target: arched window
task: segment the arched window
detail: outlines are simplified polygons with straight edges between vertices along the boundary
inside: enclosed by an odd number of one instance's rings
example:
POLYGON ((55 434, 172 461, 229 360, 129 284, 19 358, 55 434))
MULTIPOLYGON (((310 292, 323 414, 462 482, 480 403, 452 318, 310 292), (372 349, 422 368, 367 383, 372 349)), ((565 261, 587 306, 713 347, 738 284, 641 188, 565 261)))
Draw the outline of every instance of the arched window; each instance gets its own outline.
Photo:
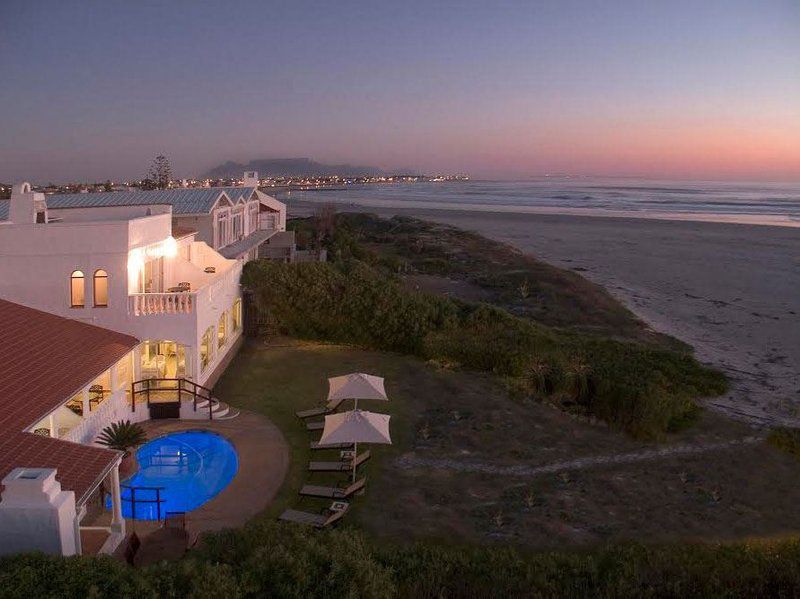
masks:
POLYGON ((70 280, 70 293, 71 307, 76 308, 82 308, 85 304, 85 283, 84 274, 81 270, 76 270, 71 273, 70 280))
POLYGON ((93 291, 94 307, 107 307, 108 303, 108 276, 106 270, 99 269, 95 271, 93 279, 93 291))

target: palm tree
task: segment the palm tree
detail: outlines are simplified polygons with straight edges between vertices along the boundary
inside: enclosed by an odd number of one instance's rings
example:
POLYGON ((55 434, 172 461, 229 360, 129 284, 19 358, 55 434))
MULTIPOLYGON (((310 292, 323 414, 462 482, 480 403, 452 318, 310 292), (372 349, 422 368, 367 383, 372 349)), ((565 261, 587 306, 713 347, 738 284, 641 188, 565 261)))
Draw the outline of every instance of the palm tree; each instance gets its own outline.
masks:
POLYGON ((107 447, 124 452, 127 457, 130 449, 139 445, 146 441, 146 433, 139 424, 132 423, 128 420, 114 423, 104 428, 97 440, 98 443, 107 447))

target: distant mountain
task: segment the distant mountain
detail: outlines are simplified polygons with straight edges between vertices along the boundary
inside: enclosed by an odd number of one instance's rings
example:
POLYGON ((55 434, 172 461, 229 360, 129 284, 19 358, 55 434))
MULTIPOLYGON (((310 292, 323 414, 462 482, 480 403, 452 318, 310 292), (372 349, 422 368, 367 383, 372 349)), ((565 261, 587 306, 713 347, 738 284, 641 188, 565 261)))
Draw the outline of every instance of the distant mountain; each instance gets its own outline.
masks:
POLYGON ((387 174, 381 169, 376 167, 345 164, 339 165, 332 165, 320 163, 307 158, 282 158, 280 159, 264 159, 252 160, 246 164, 229 161, 211 169, 203 174, 201 178, 219 179, 241 177, 244 171, 257 171, 261 177, 270 176, 290 176, 333 175, 351 176, 387 174))

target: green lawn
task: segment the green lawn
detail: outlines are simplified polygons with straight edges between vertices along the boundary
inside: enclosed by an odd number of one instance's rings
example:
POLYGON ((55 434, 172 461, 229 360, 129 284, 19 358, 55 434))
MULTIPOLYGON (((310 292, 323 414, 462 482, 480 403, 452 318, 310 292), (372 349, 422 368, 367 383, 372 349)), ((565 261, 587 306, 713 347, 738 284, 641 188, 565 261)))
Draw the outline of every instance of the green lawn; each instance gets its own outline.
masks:
MULTIPOLYGON (((368 481, 366 494, 356 498, 344 525, 363 528, 372 538, 396 542, 418 539, 476 544, 511 544, 535 548, 568 547, 626 540, 669 541, 684 539, 724 539, 769 536, 800 530, 800 489, 793 482, 800 472, 797 461, 761 442, 728 450, 528 477, 421 467, 400 468, 397 456, 485 464, 493 467, 534 466, 579 458, 641 451, 658 447, 596 425, 590 425, 539 403, 513 401, 496 378, 488 374, 443 369, 409 356, 286 339, 246 344, 216 387, 217 396, 233 405, 264 414, 282 430, 292 449, 290 473, 276 501, 263 514, 270 520, 288 506, 314 510, 327 502, 298 499, 297 492, 304 482, 324 483, 331 475, 308 475, 309 441, 320 435, 308 433, 294 411, 320 405, 327 392, 327 377, 359 370, 385 376, 390 402, 361 402, 361 408, 392 414, 393 446, 371 446, 374 457, 364 468, 368 481)), ((694 428, 669 437, 661 446, 679 443, 713 444, 753 434, 749 428, 707 413, 694 428)), ((316 460, 325 452, 313 452, 316 460)))
MULTIPOLYGON (((310 477, 306 469, 312 453, 315 460, 337 459, 335 452, 309 450, 309 442, 319 438, 320 432, 310 433, 296 416, 294 412, 324 404, 327 393, 327 377, 354 372, 367 372, 386 377, 389 402, 361 401, 359 408, 393 415, 390 428, 395 446, 371 446, 373 458, 366 467, 367 474, 381 470, 381 462, 392 457, 409 444, 408 404, 398 382, 407 378, 413 369, 419 367, 419 361, 396 354, 363 351, 339 346, 284 339, 266 346, 257 341, 246 344, 215 387, 216 395, 231 405, 264 414, 281 429, 290 446, 291 464, 287 479, 276 500, 264 514, 268 517, 274 517, 287 507, 298 504, 297 491, 310 477)), ((331 481, 334 475, 315 473, 313 480, 317 483, 331 481)), ((305 509, 307 503, 318 504, 310 500, 303 500, 301 507, 305 509)))

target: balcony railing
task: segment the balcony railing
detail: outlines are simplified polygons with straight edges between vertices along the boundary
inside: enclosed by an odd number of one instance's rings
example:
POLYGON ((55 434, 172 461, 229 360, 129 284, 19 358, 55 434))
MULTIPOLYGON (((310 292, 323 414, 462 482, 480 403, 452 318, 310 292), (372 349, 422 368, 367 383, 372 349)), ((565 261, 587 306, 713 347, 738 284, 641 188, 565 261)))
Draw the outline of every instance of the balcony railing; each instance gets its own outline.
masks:
POLYGON ((156 314, 189 314, 193 313, 196 302, 196 293, 188 292, 173 292, 171 293, 138 293, 129 295, 129 312, 137 316, 156 314))

